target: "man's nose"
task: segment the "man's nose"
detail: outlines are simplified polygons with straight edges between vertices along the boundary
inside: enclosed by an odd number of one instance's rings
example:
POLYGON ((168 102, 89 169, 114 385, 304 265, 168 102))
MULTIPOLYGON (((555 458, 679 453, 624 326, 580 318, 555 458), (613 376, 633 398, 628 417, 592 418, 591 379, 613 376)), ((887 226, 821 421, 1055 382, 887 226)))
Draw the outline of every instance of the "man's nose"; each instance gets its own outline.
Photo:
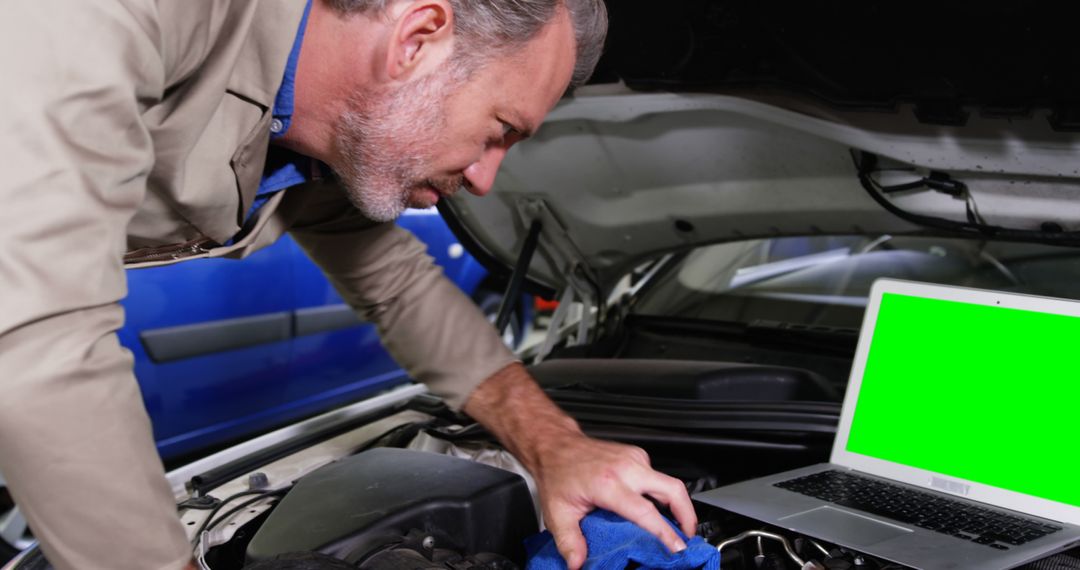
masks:
POLYGON ((469 191, 478 196, 484 196, 491 190, 499 167, 506 153, 507 148, 494 145, 485 149, 479 160, 472 163, 464 170, 464 175, 469 183, 469 191))

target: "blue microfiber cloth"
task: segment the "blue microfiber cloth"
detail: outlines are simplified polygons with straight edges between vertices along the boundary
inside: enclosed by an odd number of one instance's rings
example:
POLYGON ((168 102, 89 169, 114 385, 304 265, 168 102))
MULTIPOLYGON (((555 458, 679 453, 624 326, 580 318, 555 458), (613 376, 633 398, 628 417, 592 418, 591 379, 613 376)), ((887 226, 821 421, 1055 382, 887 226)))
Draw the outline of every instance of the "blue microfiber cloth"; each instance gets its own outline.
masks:
MULTIPOLYGON (((688 546, 684 551, 672 555, 660 540, 638 526, 611 512, 597 509, 584 518, 580 524, 587 543, 588 555, 582 570, 623 570, 631 565, 645 569, 682 570, 700 569, 705 570, 719 570, 720 553, 700 537, 689 539, 669 520, 665 519, 688 546)), ((525 546, 528 558, 526 570, 566 570, 567 566, 559 551, 549 530, 526 539, 525 546)))

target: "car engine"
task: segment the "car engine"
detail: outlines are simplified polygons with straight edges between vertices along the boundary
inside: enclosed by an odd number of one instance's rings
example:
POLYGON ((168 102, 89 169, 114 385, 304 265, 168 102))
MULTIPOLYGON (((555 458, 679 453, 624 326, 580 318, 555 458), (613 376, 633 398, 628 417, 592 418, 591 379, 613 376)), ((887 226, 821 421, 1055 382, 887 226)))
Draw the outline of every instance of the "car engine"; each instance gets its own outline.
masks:
MULTIPOLYGON (((526 481, 514 473, 464 459, 407 449, 375 448, 328 465, 301 479, 264 519, 251 534, 238 533, 229 544, 218 547, 207 566, 214 569, 283 570, 347 569, 388 570, 514 570, 527 566, 522 542, 537 531, 536 513, 526 481)), ((720 549, 722 570, 903 570, 901 566, 778 528, 765 526, 736 515, 700 505, 698 534, 720 549)), ((1080 568, 1080 557, 1067 553, 1026 566, 1026 570, 1066 570, 1080 568)))
MULTIPOLYGON (((235 470, 228 488, 210 483, 181 504, 200 570, 416 570, 510 570, 527 567, 523 541, 540 530, 531 484, 519 471, 491 456, 508 456, 481 427, 420 396, 361 429, 371 430, 359 446, 296 477, 281 474, 270 477, 283 485, 271 486, 266 476, 246 462, 235 470)), ((569 358, 533 367, 533 372, 552 398, 577 420, 586 434, 642 447, 650 454, 654 468, 684 481, 691 495, 737 481, 827 460, 839 409, 834 390, 815 373, 796 368, 681 360, 596 362, 569 358), (665 377, 663 387, 645 377, 665 377)), ((697 503, 698 535, 721 551, 721 570, 780 570, 823 569, 897 570, 903 567, 697 503)), ((1030 564, 1024 570, 1080 570, 1080 555, 1072 551, 1030 564)), ((39 551, 13 566, 14 570, 49 570, 39 551)))

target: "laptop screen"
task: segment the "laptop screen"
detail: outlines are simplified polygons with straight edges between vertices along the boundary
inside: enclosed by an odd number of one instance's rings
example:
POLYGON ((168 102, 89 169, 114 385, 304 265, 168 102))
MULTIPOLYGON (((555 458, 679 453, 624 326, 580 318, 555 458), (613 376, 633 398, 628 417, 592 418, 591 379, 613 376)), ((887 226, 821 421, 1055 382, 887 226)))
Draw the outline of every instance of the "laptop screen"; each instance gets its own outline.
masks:
POLYGON ((1080 317, 890 293, 882 295, 846 447, 846 451, 1080 507, 1080 455, 1076 451, 1080 426, 1080 317))

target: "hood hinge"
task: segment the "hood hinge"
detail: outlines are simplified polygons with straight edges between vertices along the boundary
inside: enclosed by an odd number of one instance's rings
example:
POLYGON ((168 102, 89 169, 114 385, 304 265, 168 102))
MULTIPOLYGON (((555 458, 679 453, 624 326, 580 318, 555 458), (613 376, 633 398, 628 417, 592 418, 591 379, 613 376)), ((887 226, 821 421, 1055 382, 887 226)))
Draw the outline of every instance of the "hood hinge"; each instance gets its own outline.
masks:
POLYGON ((560 340, 572 335, 568 342, 570 346, 588 343, 590 333, 598 328, 602 301, 598 280, 565 227, 543 200, 535 198, 524 198, 516 201, 516 212, 524 227, 532 227, 534 222, 539 222, 541 230, 538 246, 539 252, 553 269, 566 277, 566 283, 558 293, 560 303, 554 314, 546 337, 535 357, 536 362, 542 361, 560 340))

